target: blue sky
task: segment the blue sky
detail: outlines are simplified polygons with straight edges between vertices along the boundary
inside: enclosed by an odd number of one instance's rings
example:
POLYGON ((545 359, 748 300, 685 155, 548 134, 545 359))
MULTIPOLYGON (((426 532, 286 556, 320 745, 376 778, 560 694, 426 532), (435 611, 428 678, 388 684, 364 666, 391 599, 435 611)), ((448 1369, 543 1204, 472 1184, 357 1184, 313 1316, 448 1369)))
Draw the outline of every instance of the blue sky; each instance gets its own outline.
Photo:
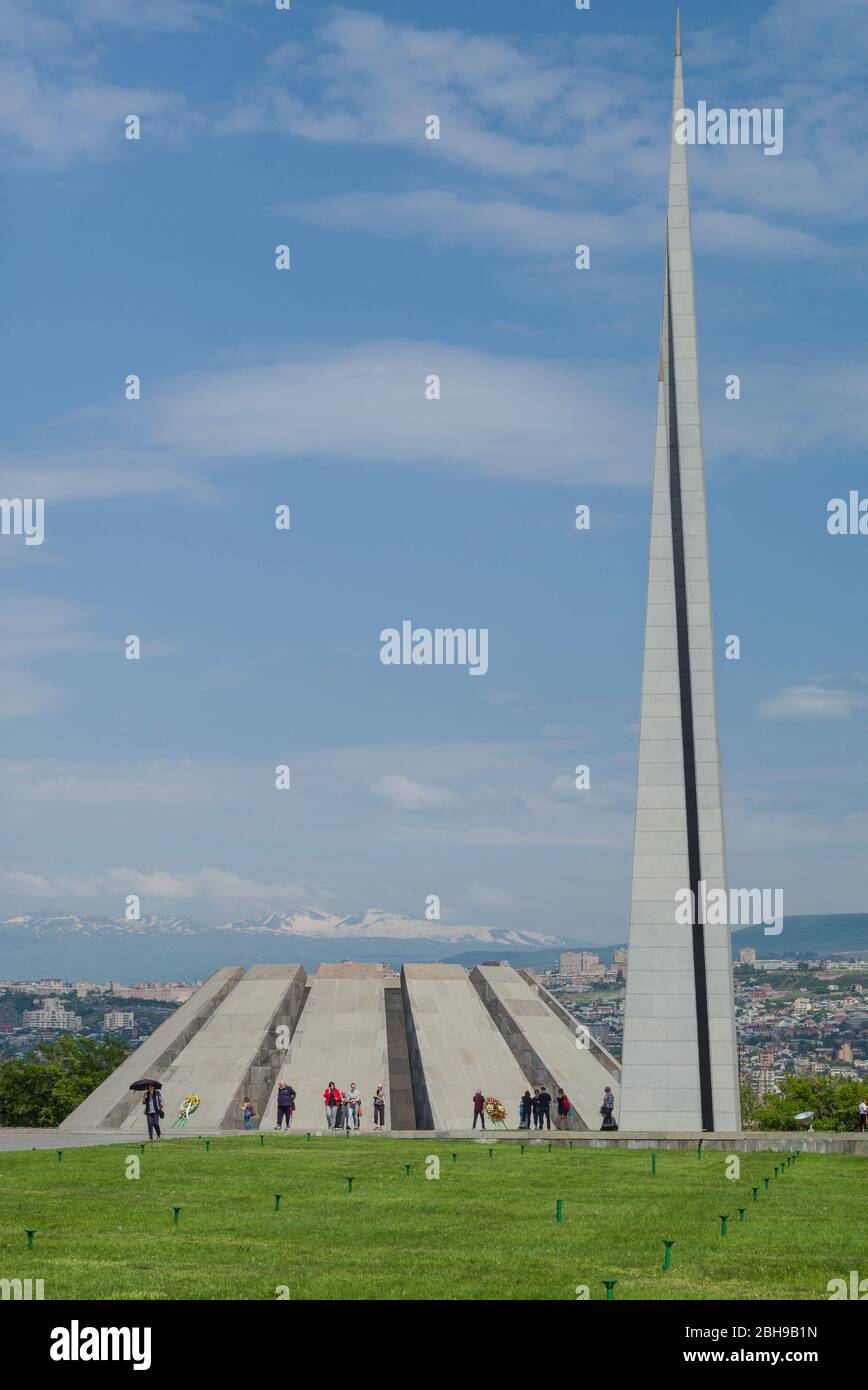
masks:
MULTIPOLYGON (((139 892, 143 910, 213 920, 309 906, 346 914, 371 906, 421 916, 428 893, 440 895, 444 921, 514 926, 606 942, 626 936, 660 305, 673 20, 670 5, 597 0, 583 13, 566 0, 328 4, 294 0, 288 14, 261 3, 0 3, 0 138, 4 200, 3 495, 46 497, 45 544, 0 538, 2 914, 44 910, 121 915, 126 893, 139 892), (381 666, 378 633, 408 617, 419 625, 488 628, 490 672, 381 666), (292 791, 273 790, 275 764, 292 767, 292 791), (291 245, 292 271, 274 270, 275 244, 291 245), (591 765, 591 791, 574 791, 576 764, 591 765), (126 634, 142 636, 142 660, 124 659, 126 634), (278 503, 293 509, 289 534, 273 528, 278 503), (591 270, 574 269, 575 244, 591 245, 591 270), (142 400, 124 400, 126 374, 141 376, 142 400), (574 530, 577 504, 592 506, 591 531, 574 530), (441 401, 423 398, 428 373, 442 377, 441 401), (423 139, 428 114, 441 115, 441 141, 423 139), (142 140, 123 139, 128 114, 141 116, 142 140)), ((865 910, 865 538, 827 535, 826 501, 867 487, 868 365, 864 340, 868 19, 862 0, 683 4, 686 103, 784 107, 784 153, 718 146, 689 151, 728 850, 733 885, 782 887, 787 912, 865 910), (722 660, 724 636, 740 635, 741 661, 722 660), (739 373, 742 400, 724 400, 724 376, 739 373)))

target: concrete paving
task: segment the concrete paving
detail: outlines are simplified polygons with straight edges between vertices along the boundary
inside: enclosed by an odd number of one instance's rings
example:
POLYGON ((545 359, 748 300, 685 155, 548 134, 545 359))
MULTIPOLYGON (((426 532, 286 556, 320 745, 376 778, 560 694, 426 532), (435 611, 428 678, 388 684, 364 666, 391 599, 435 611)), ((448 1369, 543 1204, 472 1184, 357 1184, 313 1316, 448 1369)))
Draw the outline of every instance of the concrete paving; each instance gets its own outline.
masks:
MULTIPOLYGON (((765 1132, 706 1135, 677 1133, 619 1132, 613 1135, 590 1131, 530 1133, 523 1131, 473 1131, 467 1128, 431 1131, 422 1130, 394 1131, 382 1138, 385 1145, 390 1139, 415 1140, 424 1146, 436 1141, 474 1141, 487 1143, 564 1144, 577 1148, 614 1148, 695 1151, 698 1139, 703 1138, 703 1150, 728 1153, 768 1152, 857 1155, 868 1160, 868 1136, 852 1132, 795 1133, 765 1132)), ((101 1130, 90 1133, 68 1133, 56 1128, 0 1128, 0 1152, 116 1145, 128 1152, 131 1143, 138 1144, 142 1136, 101 1130)), ((220 1138, 243 1137, 258 1149, 259 1137, 237 1130, 198 1128, 191 1123, 187 1130, 167 1132, 166 1138, 220 1138)), ((290 1133, 270 1136, 266 1142, 285 1143, 305 1142, 307 1127, 300 1125, 290 1133)), ((329 1142, 353 1143, 340 1132, 331 1134, 324 1132, 329 1142)))

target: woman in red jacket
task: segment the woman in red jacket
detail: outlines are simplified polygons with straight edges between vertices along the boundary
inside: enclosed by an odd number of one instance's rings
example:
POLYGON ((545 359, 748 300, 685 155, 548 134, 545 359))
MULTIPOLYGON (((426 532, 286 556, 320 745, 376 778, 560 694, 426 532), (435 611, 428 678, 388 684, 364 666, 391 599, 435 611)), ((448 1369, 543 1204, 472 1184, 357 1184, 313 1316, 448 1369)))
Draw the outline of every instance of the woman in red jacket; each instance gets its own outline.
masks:
POLYGON ((334 1128, 336 1115, 339 1107, 341 1106, 342 1100, 340 1091, 336 1089, 334 1081, 330 1081, 323 1095, 326 1111, 327 1124, 329 1129, 334 1128))

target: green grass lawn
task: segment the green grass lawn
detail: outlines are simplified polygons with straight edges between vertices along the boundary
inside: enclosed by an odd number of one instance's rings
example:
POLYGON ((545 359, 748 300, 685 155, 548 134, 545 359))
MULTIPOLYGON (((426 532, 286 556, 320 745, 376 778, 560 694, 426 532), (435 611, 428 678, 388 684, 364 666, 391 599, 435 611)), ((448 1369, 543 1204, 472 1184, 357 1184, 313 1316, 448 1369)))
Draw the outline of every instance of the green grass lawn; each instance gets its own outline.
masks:
POLYGON ((740 1155, 740 1179, 727 1179, 725 1153, 658 1152, 656 1177, 648 1150, 596 1149, 496 1144, 491 1158, 487 1144, 464 1141, 401 1141, 384 1138, 268 1134, 210 1140, 184 1139, 139 1147, 138 1143, 66 1150, 61 1162, 54 1151, 0 1153, 0 1277, 44 1279, 45 1299, 275 1299, 284 1285, 292 1299, 576 1299, 578 1286, 587 1285, 592 1299, 605 1298, 604 1279, 617 1279, 616 1299, 826 1299, 828 1281, 855 1269, 868 1276, 868 1167, 860 1157, 803 1155, 775 1179, 783 1154, 740 1155), (662 1272, 664 1238, 674 1239, 671 1271, 662 1272), (440 1158, 440 1178, 425 1177, 429 1154, 440 1158), (25 1226, 38 1228, 33 1251, 26 1250, 25 1226), (126 1177, 131 1157, 140 1161, 140 1177, 126 1177), (720 1214, 730 1217, 727 1237, 720 1236, 720 1214), (564 1202, 562 1223, 554 1220, 558 1197, 564 1202), (183 1207, 177 1226, 171 1209, 183 1207))

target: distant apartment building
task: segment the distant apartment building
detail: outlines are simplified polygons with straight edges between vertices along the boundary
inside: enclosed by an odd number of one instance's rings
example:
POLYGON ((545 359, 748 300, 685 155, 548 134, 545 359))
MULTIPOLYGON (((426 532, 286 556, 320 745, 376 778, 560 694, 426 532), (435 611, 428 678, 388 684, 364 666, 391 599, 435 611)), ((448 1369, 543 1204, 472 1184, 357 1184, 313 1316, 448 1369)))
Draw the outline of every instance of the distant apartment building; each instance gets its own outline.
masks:
POLYGON ((610 973, 602 963, 598 954, 593 952, 583 951, 579 952, 561 952, 559 964, 560 973, 568 979, 573 981, 584 982, 603 979, 610 973))
POLYGON ((793 1011, 796 1017, 804 1017, 810 1012, 812 1007, 810 999, 801 995, 793 1001, 793 1011))
POLYGON ((161 983, 155 982, 140 982, 130 985, 123 985, 112 981, 109 992, 115 998, 135 998, 157 1002, 183 1003, 192 996, 197 986, 178 981, 161 983))
POLYGON ((757 959, 757 953, 755 948, 749 947, 740 948, 739 955, 739 962, 745 964, 753 964, 757 959))
POLYGON ((848 1063, 853 1063, 853 1053, 851 1044, 848 1041, 839 1046, 836 1052, 836 1059, 848 1063))
POLYGON ((38 1007, 24 1012, 23 1017, 24 1026, 39 1030, 58 1030, 77 1032, 82 1028, 82 1018, 67 1008, 56 998, 48 997, 36 1002, 38 1007))
POLYGON ((134 1024, 134 1015, 132 1011, 113 1010, 105 1013, 103 1023, 104 1031, 110 1032, 132 1030, 134 1024))
POLYGON ((45 995, 69 993, 72 987, 57 979, 46 979, 17 981, 5 979, 0 981, 0 986, 15 992, 45 995))
POLYGON ((756 1092, 761 1098, 766 1095, 775 1093, 778 1089, 774 1073, 770 1067, 756 1067, 756 1092))
POLYGON ((625 968, 627 964, 628 954, 627 948, 623 947, 619 947, 614 951, 613 958, 613 966, 625 968))

